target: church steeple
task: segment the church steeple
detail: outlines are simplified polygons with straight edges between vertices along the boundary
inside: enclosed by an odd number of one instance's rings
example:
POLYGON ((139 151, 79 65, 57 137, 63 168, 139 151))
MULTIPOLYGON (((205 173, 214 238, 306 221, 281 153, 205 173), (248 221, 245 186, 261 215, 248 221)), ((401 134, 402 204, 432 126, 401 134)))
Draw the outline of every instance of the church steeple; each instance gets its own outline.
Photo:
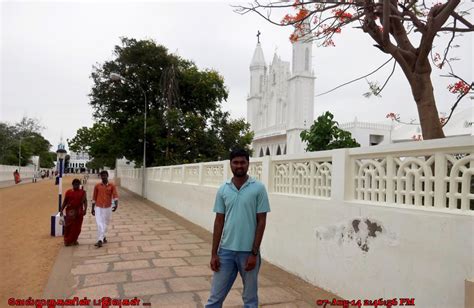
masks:
POLYGON ((257 130, 259 127, 258 115, 261 111, 262 105, 262 101, 264 89, 266 74, 266 67, 265 60, 263 52, 260 41, 260 32, 258 31, 257 35, 258 41, 249 67, 250 71, 250 92, 247 101, 247 120, 250 124, 253 130, 257 130))
POLYGON ((260 42, 258 42, 255 50, 253 56, 250 66, 250 69, 255 68, 265 67, 265 61, 263 52, 260 42))
POLYGON ((250 73, 251 77, 250 86, 250 97, 256 96, 260 96, 263 91, 264 81, 265 76, 266 72, 266 66, 263 51, 261 47, 261 43, 258 42, 255 50, 253 56, 250 66, 250 73))
POLYGON ((309 21, 305 21, 303 25, 303 30, 305 34, 293 43, 293 56, 292 71, 293 75, 299 75, 312 76, 312 43, 310 31, 310 26, 309 21))

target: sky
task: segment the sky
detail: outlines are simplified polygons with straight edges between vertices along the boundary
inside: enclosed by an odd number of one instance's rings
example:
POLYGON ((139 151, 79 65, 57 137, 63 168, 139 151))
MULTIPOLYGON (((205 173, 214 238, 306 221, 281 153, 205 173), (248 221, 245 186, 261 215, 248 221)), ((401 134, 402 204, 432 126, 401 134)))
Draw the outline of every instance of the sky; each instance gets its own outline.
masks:
MULTIPOLYGON (((257 41, 256 37, 257 29, 262 33, 260 37, 266 62, 270 63, 275 52, 284 60, 291 61, 290 28, 272 25, 256 14, 238 15, 231 6, 248 2, 224 1, 114 1, 108 0, 88 1, 10 1, 0 0, 0 103, 0 120, 12 124, 18 122, 24 116, 37 118, 45 128, 42 133, 53 145, 53 151, 61 137, 65 140, 73 138, 80 127, 92 125, 94 121, 88 95, 92 87, 90 76, 94 66, 113 59, 113 48, 120 43, 120 37, 143 39, 152 39, 184 58, 194 61, 200 69, 215 69, 223 76, 229 92, 229 98, 223 105, 223 109, 229 111, 232 118, 245 118, 250 79, 249 66, 257 41)), ((368 91, 367 81, 362 80, 323 96, 316 95, 345 82, 366 74, 385 62, 389 57, 373 47, 373 41, 358 29, 345 29, 335 39, 336 47, 313 47, 313 68, 315 75, 315 118, 326 111, 332 112, 339 123, 352 121, 356 116, 359 121, 384 122, 386 114, 390 112, 399 113, 403 120, 417 119, 417 113, 410 89, 399 67, 380 97, 365 98, 362 94, 368 91)), ((467 80, 472 80, 473 65, 472 58, 472 35, 468 34, 456 40, 460 47, 453 50, 450 56, 462 59, 453 63, 456 73, 467 80)), ((454 80, 438 76, 447 72, 435 69, 432 74, 439 112, 448 112, 455 99, 455 95, 449 93, 446 88, 454 80)), ((387 66, 366 80, 382 83, 389 74, 392 66, 387 66)), ((458 110, 469 108, 473 101, 464 98, 458 110)), ((443 53, 443 39, 437 39, 435 51, 443 53)), ((468 1, 463 1, 464 8, 473 7, 468 1)))

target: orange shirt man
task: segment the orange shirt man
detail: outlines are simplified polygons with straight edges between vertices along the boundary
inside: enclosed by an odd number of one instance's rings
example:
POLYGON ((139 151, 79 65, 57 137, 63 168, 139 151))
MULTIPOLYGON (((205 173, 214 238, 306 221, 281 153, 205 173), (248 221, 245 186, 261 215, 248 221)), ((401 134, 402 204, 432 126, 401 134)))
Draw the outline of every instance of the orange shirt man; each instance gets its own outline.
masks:
POLYGON ((109 222, 110 222, 111 212, 115 212, 118 207, 118 197, 117 190, 114 184, 108 182, 108 172, 103 170, 100 174, 102 182, 95 185, 93 194, 92 207, 91 215, 95 216, 97 225, 97 234, 98 240, 96 244, 95 244, 98 248, 102 247, 102 243, 107 243, 106 234, 109 222))
POLYGON ((95 185, 93 195, 93 199, 96 207, 107 208, 112 206, 112 201, 114 201, 118 200, 118 196, 116 186, 112 183, 108 182, 105 184, 102 182, 95 185))

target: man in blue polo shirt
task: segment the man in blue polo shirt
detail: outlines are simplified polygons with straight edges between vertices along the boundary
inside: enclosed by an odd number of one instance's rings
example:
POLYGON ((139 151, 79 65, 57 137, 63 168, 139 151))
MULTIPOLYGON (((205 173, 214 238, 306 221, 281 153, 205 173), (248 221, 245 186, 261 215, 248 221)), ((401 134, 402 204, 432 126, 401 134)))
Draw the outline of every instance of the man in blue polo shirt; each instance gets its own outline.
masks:
POLYGON ((266 213, 270 211, 267 192, 263 184, 247 175, 249 164, 249 155, 245 150, 237 149, 230 152, 230 162, 233 178, 222 185, 217 192, 214 208, 216 215, 214 224, 213 241, 210 265, 214 273, 210 295, 206 307, 221 307, 239 272, 241 276, 244 288, 242 294, 242 298, 244 302, 244 307, 258 307, 258 273, 261 262, 259 250, 266 224, 266 213))

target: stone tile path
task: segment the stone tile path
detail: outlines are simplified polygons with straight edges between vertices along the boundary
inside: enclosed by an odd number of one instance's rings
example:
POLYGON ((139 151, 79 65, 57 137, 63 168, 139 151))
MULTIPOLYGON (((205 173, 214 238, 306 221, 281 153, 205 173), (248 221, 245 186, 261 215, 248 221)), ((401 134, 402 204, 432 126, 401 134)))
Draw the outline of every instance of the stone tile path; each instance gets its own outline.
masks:
MULTIPOLYGON (((89 212, 85 218, 81 235, 79 239, 80 245, 75 247, 64 247, 70 255, 71 266, 68 280, 73 281, 66 296, 70 298, 77 296, 81 298, 86 296, 90 299, 98 299, 103 297, 120 298, 139 298, 142 303, 150 303, 152 307, 202 307, 206 303, 210 288, 212 273, 209 266, 211 243, 211 234, 198 226, 192 224, 170 212, 125 190, 120 189, 120 207, 113 215, 107 236, 108 242, 100 249, 92 245, 96 242, 96 227, 94 218, 89 212)), ((265 262, 259 276, 259 296, 261 305, 272 307, 314 307, 315 298, 334 298, 332 294, 323 291, 265 262)), ((224 304, 225 307, 242 307, 242 284, 239 276, 224 304)), ((90 183, 88 191, 92 191, 90 183)))

